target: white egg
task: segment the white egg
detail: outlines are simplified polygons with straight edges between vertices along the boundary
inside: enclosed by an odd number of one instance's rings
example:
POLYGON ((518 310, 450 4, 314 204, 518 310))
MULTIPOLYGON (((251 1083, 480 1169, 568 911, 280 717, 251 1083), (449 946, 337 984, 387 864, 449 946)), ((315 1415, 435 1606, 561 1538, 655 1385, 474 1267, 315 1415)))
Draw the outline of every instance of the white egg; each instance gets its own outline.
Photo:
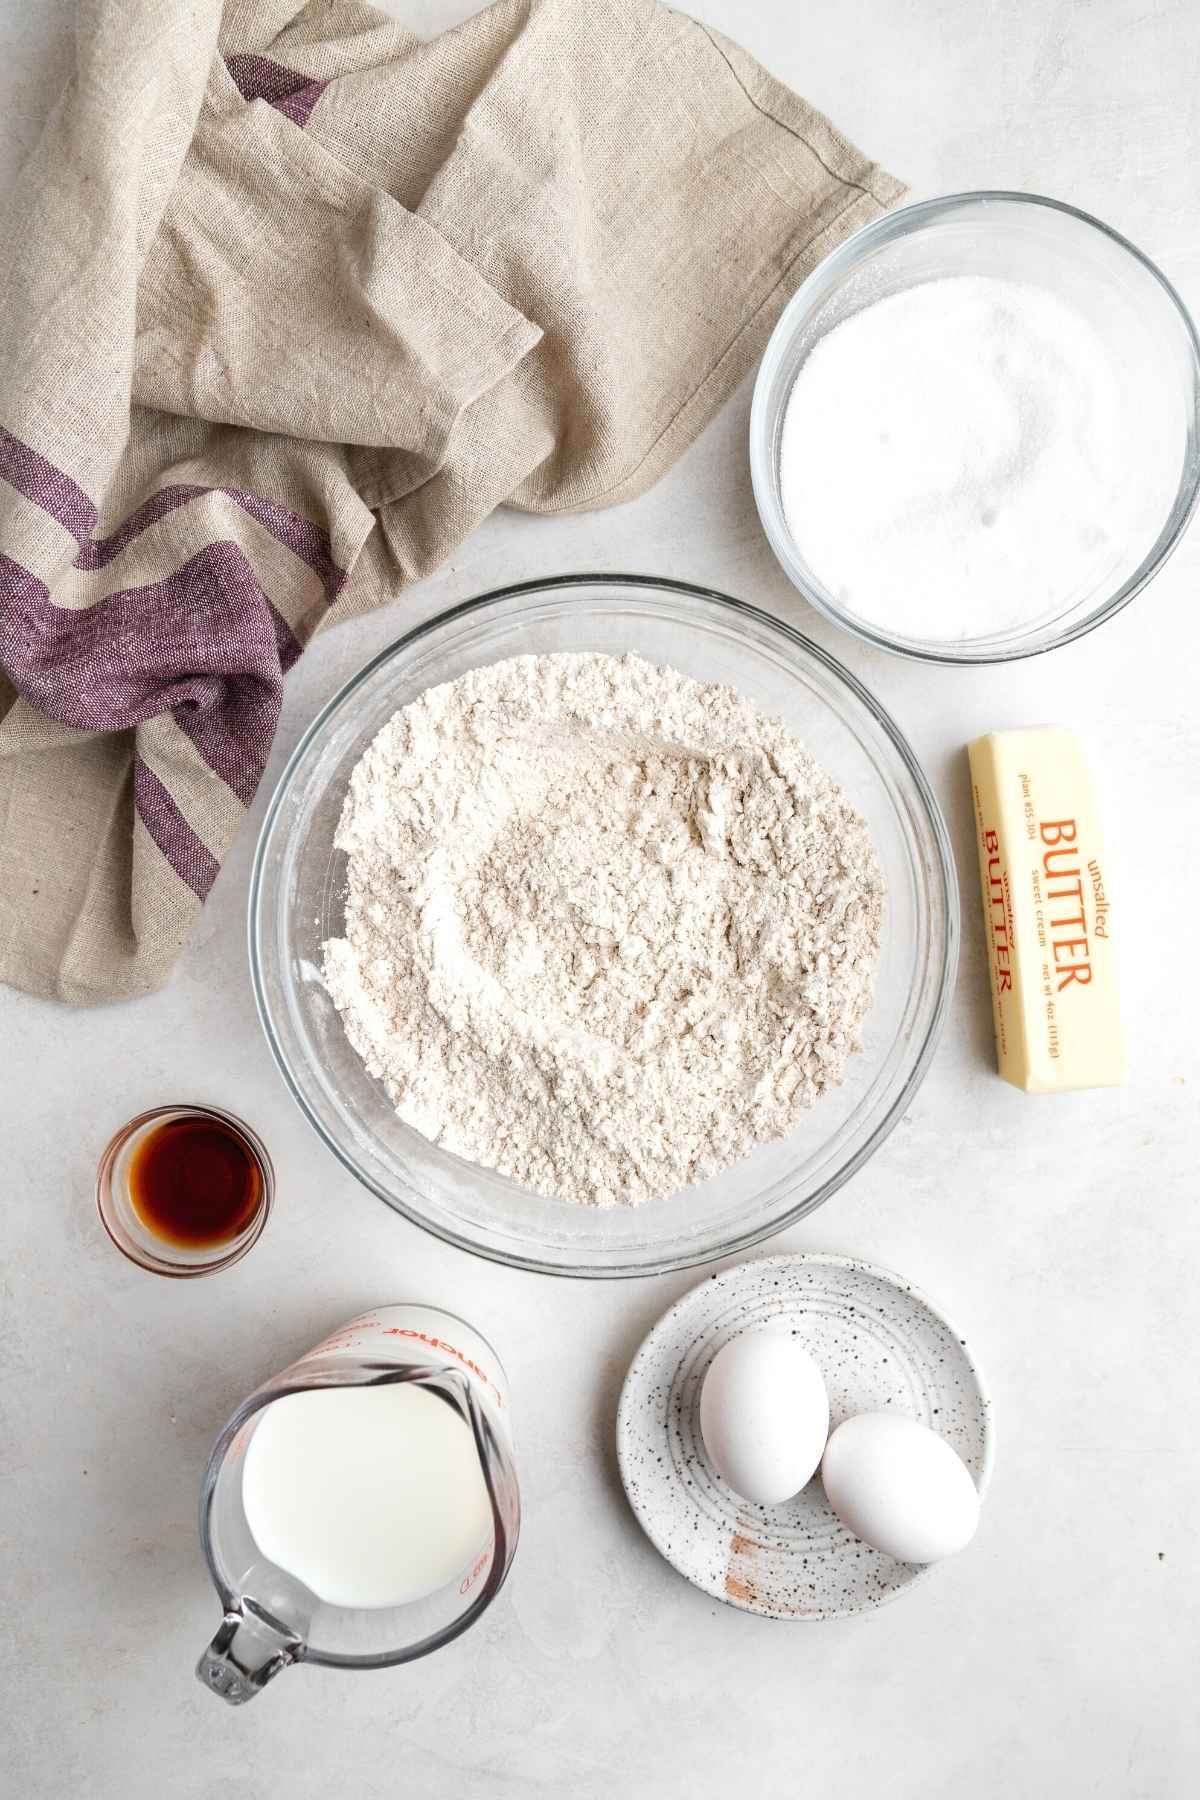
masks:
POLYGON ((790 1333, 776 1327, 744 1333, 725 1344, 716 1354, 705 1376, 700 1402, 700 1422, 704 1445, 718 1473, 743 1498, 763 1504, 775 1505, 798 1493, 815 1473, 828 1435, 829 1413, 825 1384, 818 1366, 790 1333))
POLYGON ((837 1517, 856 1537, 875 1549, 908 1563, 930 1563, 959 1551, 972 1539, 978 1523, 980 1504, 973 1477, 951 1446, 932 1430, 910 1418, 889 1412, 872 1412, 852 1416, 836 1428, 828 1440, 822 1461, 822 1478, 827 1498, 837 1517))

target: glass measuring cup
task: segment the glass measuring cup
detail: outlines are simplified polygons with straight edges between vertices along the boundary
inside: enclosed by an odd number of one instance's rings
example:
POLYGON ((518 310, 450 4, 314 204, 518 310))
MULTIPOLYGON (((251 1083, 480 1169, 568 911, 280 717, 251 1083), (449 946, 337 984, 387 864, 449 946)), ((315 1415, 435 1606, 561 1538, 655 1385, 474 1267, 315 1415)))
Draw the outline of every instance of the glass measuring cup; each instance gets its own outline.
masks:
POLYGON ((406 1304, 381 1307, 352 1319, 249 1396, 231 1417, 214 1446, 202 1487, 200 1527, 203 1549, 224 1610, 223 1622, 196 1667, 199 1680, 231 1704, 244 1704, 283 1669, 301 1661, 344 1669, 370 1669, 408 1662, 444 1646, 475 1622, 501 1588, 516 1549, 520 1514, 504 1373, 490 1345, 461 1319, 440 1309, 406 1304), (242 1493, 243 1461, 257 1425, 273 1400, 319 1388, 378 1386, 397 1382, 418 1382, 455 1408, 471 1431, 491 1511, 491 1529, 456 1578, 423 1599, 396 1606, 355 1609, 331 1605, 261 1552, 247 1522, 242 1493))

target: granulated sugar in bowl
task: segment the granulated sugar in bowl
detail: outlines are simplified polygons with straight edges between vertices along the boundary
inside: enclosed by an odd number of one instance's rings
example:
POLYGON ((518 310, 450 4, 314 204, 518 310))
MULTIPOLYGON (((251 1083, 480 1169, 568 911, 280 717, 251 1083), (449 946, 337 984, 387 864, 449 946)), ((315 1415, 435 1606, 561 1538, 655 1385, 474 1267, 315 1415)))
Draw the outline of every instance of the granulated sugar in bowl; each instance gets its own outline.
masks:
POLYGON ((954 974, 958 905, 951 857, 938 808, 902 734, 870 694, 832 658, 779 621, 717 593, 645 577, 575 576, 500 591, 443 615, 386 650, 334 699, 297 749, 268 810, 251 883, 251 961, 259 1012, 279 1066, 306 1115, 343 1164, 387 1203, 452 1243, 527 1268, 591 1276, 644 1273, 697 1263, 753 1244, 818 1206, 876 1150, 910 1101, 931 1059, 954 974), (716 1095, 691 1094, 692 1147, 653 1146, 635 1183, 618 1141, 664 1072, 654 1050, 683 1024, 696 1034, 716 1095), (548 1144, 547 1090, 582 1082, 591 1057, 610 1108, 610 1154, 572 1171, 570 1106, 564 1143, 548 1144), (452 753, 412 781, 409 809, 388 827, 373 815, 438 709, 448 709, 452 753), (467 1096, 480 1071, 445 1062, 464 1041, 456 1023, 484 993, 493 1047, 519 1053, 511 1078, 485 1059, 486 1095, 467 1096), (536 803, 541 772, 493 730, 503 714, 525 734, 537 712, 541 756, 577 796, 555 832, 536 803), (421 828, 430 863, 402 896, 364 848, 374 830, 421 828), (735 899, 747 905, 746 939, 708 947, 708 991, 689 1015, 684 966, 697 933, 735 899), (810 903, 833 901, 830 964, 805 996, 787 991, 810 903), (755 897, 716 889, 751 880, 755 857, 798 879, 754 912, 755 897), (475 855, 492 781, 494 804, 510 808, 493 867, 475 855), (578 895, 580 930, 538 931, 536 911, 559 906, 560 886, 578 895), (731 971, 763 970, 766 1000, 732 994, 731 971), (757 1040, 763 1043, 762 1093, 739 1081, 757 1040), (636 812, 615 789, 623 770, 649 789, 636 812), (804 874, 798 853, 805 835, 829 854, 804 874), (604 1068, 636 1072, 630 1091, 608 1092, 604 1068), (576 700, 600 734, 564 730, 576 700), (600 859, 591 850, 620 816, 623 835, 600 859), (719 862, 702 854, 705 833, 737 851, 719 862), (394 995, 409 1018, 371 1021, 394 995), (460 809, 461 846, 443 818, 447 800, 460 809), (529 1057, 528 1016, 548 1034, 529 1057), (589 958, 609 976, 590 998, 589 958), (665 882, 679 880, 675 915, 665 907, 665 882), (834 978, 832 952, 850 949, 846 972, 834 978), (796 1036, 771 1035, 789 1009, 796 1036), (659 1013, 642 1003, 658 987, 666 998, 659 1013), (474 756, 483 787, 463 777, 474 756), (713 1105, 725 1080, 734 1102, 713 1105))
POLYGON ((755 491, 764 525, 786 571, 812 603, 866 639, 912 655, 946 661, 998 660, 1046 649, 1080 634, 1123 605, 1159 566, 1183 530, 1197 492, 1197 344, 1192 322, 1168 283, 1132 246, 1083 214, 1030 196, 978 195, 925 203, 882 219, 847 242, 802 287, 780 321, 760 371, 750 434, 755 491))

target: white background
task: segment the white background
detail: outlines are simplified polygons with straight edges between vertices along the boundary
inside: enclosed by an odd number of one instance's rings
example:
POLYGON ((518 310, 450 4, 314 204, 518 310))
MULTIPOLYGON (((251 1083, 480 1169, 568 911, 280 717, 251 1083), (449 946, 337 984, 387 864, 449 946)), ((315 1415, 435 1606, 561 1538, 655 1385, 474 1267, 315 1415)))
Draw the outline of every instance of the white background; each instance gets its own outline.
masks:
MULTIPOLYGON (((653 494, 618 511, 559 521, 497 515, 437 578, 319 643, 291 677, 274 755, 256 805, 169 990, 142 1003, 76 1014, 0 989, 3 1077, 2 1487, 0 1758, 14 1796, 258 1800, 269 1793, 452 1800, 690 1800, 711 1796, 1180 1796, 1198 1791, 1197 1392, 1197 601, 1200 531, 1128 611, 1094 635, 1045 659, 975 672, 923 668, 867 651, 813 616, 776 570, 753 511, 745 447, 750 392, 744 391, 653 494), (411 624, 472 593, 521 577, 584 568, 640 569, 709 583, 775 611, 832 649, 879 694, 910 736, 948 815, 964 886, 964 956, 948 1031, 910 1114, 867 1168, 814 1217, 769 1246, 848 1251, 900 1269, 960 1319, 991 1381, 998 1423, 997 1473, 976 1544, 892 1608, 857 1622, 779 1625, 737 1613, 688 1588, 641 1537, 616 1478, 612 1426, 622 1372, 645 1330, 696 1276, 593 1286, 514 1274, 440 1246, 360 1191, 304 1125, 274 1072, 252 1011, 242 934, 247 874, 258 819, 281 764, 317 707, 369 656, 411 624), (297 1669, 238 1714, 201 1691, 191 1667, 219 1619, 194 1530, 198 1484, 211 1438, 241 1395, 344 1317, 373 1302, 410 1297, 445 1303, 481 1324, 509 1366, 526 1513, 510 1586, 478 1628, 445 1652, 405 1670, 360 1676, 297 1669), (963 743, 979 731, 1047 719, 1089 728, 1104 747, 1109 832, 1124 869, 1125 966, 1133 1076, 1127 1091, 1033 1100, 994 1077, 963 743), (128 1114, 173 1097, 231 1104, 265 1135, 279 1170, 278 1208, 264 1240, 237 1270, 195 1285, 161 1281, 125 1264, 98 1229, 91 1190, 97 1151, 128 1114)), ((744 44, 922 196, 988 185, 1043 191, 1093 211, 1135 239, 1200 308, 1200 7, 1177 0, 693 0, 699 13, 744 44)), ((0 181, 17 168, 71 62, 70 0, 0 0, 0 181)), ((469 0, 394 5, 429 33, 473 11, 469 0)))

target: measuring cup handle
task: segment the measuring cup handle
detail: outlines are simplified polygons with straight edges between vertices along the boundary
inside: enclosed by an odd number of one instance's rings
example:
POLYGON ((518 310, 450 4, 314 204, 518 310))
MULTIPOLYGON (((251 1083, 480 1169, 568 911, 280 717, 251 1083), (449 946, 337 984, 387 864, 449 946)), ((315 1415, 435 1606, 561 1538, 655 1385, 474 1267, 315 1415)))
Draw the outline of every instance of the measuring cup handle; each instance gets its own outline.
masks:
POLYGON ((238 1609, 227 1612, 219 1629, 197 1664, 196 1675, 203 1685, 232 1705, 241 1705, 252 1699, 275 1675, 298 1659, 304 1650, 301 1641, 286 1634, 257 1613, 238 1609))

